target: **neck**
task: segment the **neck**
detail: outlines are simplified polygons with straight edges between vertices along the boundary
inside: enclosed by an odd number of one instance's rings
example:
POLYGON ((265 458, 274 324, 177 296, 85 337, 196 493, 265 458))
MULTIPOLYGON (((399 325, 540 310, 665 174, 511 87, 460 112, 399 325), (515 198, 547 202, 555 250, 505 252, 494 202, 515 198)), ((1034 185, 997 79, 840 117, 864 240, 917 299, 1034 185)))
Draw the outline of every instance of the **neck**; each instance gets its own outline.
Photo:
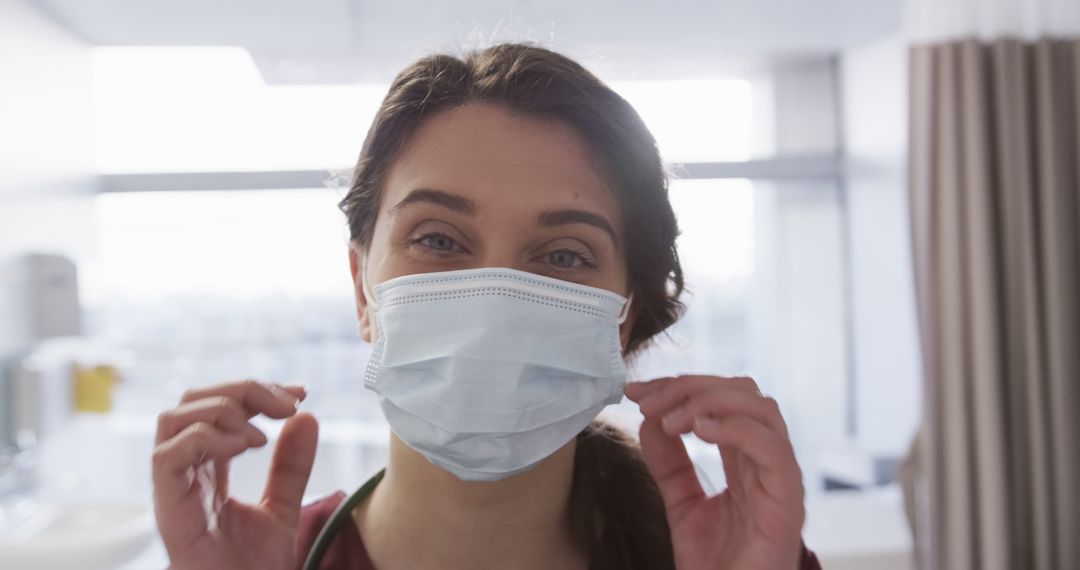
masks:
POLYGON ((356 512, 357 521, 372 560, 378 568, 413 567, 438 568, 563 568, 584 567, 584 558, 574 545, 570 531, 569 499, 573 476, 574 440, 528 471, 493 482, 463 481, 429 462, 392 434, 389 459, 384 477, 368 502, 356 512))

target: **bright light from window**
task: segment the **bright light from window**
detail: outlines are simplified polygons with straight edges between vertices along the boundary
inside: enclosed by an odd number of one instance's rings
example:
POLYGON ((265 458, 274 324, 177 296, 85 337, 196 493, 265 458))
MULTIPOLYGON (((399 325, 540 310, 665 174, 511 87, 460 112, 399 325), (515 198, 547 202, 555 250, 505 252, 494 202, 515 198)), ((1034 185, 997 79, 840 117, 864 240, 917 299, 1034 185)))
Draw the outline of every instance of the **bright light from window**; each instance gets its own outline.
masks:
MULTIPOLYGON (((355 163, 362 141, 388 86, 384 85, 355 85, 267 86, 246 50, 233 47, 103 47, 94 49, 95 164, 101 173, 328 169, 345 168, 355 163)), ((636 108, 658 141, 664 160, 672 162, 743 160, 749 157, 752 115, 751 92, 748 81, 727 80, 612 82, 612 86, 636 108)))
POLYGON ((670 162, 736 161, 750 159, 752 147, 752 91, 748 81, 735 79, 718 80, 654 81, 615 83, 611 84, 638 112, 656 139, 664 160, 670 162))
POLYGON ((669 197, 677 216, 680 234, 677 244, 680 258, 690 280, 700 287, 711 286, 751 278, 754 268, 754 199, 752 182, 745 179, 721 180, 695 179, 693 180, 672 180, 669 197))
POLYGON ((96 258, 86 266, 85 286, 88 304, 94 305, 116 299, 128 301, 158 301, 176 296, 203 295, 245 300, 274 296, 346 297, 351 290, 346 253, 347 236, 344 216, 337 208, 338 192, 326 189, 269 191, 119 193, 98 196, 95 201, 98 248, 96 258))
POLYGON ((99 171, 107 173, 142 172, 281 170, 338 168, 353 164, 374 114, 385 93, 386 86, 266 86, 247 52, 240 48, 202 48, 110 47, 94 49, 95 161, 99 171))

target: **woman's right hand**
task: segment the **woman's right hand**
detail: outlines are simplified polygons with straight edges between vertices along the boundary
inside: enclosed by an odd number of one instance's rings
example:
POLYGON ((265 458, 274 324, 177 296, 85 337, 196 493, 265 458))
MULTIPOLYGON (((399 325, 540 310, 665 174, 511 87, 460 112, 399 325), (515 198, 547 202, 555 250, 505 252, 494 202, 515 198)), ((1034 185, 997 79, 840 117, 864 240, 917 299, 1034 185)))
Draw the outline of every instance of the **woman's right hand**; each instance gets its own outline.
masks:
POLYGON ((295 568, 296 542, 301 502, 315 456, 318 427, 313 415, 297 412, 297 404, 307 396, 302 386, 278 386, 249 380, 187 391, 178 406, 160 414, 153 457, 154 504, 158 527, 174 570, 193 569, 290 569, 295 568), (258 413, 277 419, 289 418, 280 432, 263 497, 258 504, 243 503, 228 497, 228 460, 251 448, 265 446, 267 437, 248 421, 258 413))

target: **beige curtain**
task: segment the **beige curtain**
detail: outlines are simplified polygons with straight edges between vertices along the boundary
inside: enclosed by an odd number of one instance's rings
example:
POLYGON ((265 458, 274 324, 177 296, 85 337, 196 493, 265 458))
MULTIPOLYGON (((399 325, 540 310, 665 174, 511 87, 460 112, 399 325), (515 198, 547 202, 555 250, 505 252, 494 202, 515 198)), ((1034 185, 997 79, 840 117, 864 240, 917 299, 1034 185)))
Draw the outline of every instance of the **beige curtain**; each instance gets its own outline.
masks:
POLYGON ((906 492, 913 509, 919 567, 943 570, 993 569, 1080 570, 1080 252, 1080 145, 1080 41, 1053 40, 980 42, 975 40, 911 47, 910 199, 925 380, 925 418, 912 455, 906 492))

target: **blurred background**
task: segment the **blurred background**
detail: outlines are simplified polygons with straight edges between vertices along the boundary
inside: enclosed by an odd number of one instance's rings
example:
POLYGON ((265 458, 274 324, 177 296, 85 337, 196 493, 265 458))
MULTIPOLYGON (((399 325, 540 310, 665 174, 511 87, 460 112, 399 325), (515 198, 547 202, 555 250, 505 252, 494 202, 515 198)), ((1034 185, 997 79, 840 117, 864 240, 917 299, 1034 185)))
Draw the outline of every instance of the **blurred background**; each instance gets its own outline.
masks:
MULTIPOLYGON (((150 521, 150 455, 156 418, 188 388, 244 378, 310 385, 304 408, 317 415, 323 428, 309 497, 355 487, 383 464, 388 431, 376 402, 360 381, 369 348, 358 337, 347 263, 344 218, 336 207, 370 121, 394 73, 432 50, 459 52, 501 41, 533 40, 582 62, 633 104, 650 128, 675 176, 670 192, 682 231, 679 244, 690 292, 686 317, 633 365, 635 379, 685 372, 752 375, 782 405, 809 490, 806 541, 828 568, 911 568, 912 541, 895 475, 919 422, 921 379, 905 175, 907 140, 907 51, 900 0, 744 0, 647 3, 504 0, 457 3, 365 0, 245 1, 0 0, 0 354, 3 364, 0 420, 0 531, 14 538, 63 518, 105 547, 81 555, 79 567, 161 568, 166 562, 150 521)), ((266 448, 234 461, 231 492, 244 499, 258 498, 270 458, 266 448)), ((696 462, 718 488, 724 484, 717 450, 690 439, 696 462)), ((632 404, 604 412, 631 428, 640 421, 632 404)))

